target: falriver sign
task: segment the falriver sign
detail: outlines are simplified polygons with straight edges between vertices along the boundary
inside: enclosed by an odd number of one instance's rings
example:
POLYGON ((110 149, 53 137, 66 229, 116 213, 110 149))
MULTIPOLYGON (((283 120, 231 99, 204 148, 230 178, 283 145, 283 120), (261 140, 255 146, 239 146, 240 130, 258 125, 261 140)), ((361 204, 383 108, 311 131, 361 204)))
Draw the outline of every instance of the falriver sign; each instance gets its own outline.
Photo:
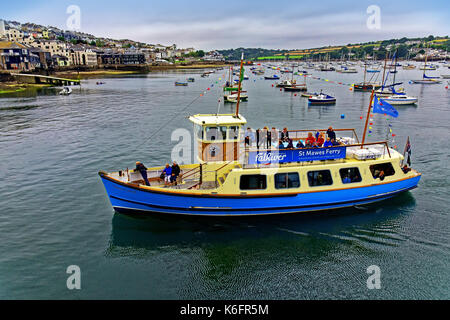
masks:
POLYGON ((275 150, 253 151, 249 151, 249 164, 258 164, 279 163, 298 162, 311 161, 324 160, 341 159, 346 157, 346 147, 337 147, 318 148, 298 149, 287 149, 275 150))

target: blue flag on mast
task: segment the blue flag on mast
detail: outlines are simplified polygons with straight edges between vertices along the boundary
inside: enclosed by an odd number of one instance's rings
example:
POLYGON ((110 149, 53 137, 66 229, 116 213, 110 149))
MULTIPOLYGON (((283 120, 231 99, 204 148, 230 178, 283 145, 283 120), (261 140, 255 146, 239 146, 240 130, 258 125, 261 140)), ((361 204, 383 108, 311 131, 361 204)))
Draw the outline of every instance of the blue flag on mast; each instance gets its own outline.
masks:
POLYGON ((376 113, 387 114, 393 117, 398 117, 398 111, 391 105, 382 99, 378 99, 378 98, 375 94, 374 98, 373 111, 373 113, 376 113))

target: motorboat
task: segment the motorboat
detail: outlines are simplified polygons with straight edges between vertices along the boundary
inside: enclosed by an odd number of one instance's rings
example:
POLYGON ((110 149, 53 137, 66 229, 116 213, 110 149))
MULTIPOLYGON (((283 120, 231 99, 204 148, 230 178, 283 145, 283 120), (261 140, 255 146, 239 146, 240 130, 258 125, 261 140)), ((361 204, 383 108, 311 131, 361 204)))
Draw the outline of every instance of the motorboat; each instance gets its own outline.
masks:
POLYGON ((72 89, 69 87, 63 87, 63 88, 59 93, 59 95, 70 95, 72 93, 72 89))
POLYGON ((321 92, 321 93, 312 96, 308 98, 309 103, 313 105, 322 105, 335 104, 336 102, 336 98, 327 94, 321 92))

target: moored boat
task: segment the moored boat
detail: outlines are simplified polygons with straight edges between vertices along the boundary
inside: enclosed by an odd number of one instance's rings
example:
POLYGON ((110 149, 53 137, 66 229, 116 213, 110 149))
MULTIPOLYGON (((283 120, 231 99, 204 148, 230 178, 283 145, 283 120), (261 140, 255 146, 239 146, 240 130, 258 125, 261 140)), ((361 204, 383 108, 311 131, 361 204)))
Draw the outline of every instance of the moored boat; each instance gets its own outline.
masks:
POLYGON ((278 80, 281 78, 277 75, 275 74, 271 76, 264 76, 264 79, 267 80, 278 80))
POLYGON ((382 98, 382 100, 387 102, 392 105, 408 105, 415 104, 418 102, 418 98, 405 95, 401 95, 397 94, 397 95, 386 96, 382 98))
POLYGON ((327 94, 321 92, 321 93, 311 96, 308 98, 308 102, 313 105, 324 105, 335 104, 336 102, 336 98, 327 94))
POLYGON ((59 95, 70 95, 72 93, 72 89, 69 87, 63 87, 63 88, 59 93, 59 95))
POLYGON ((176 81, 175 84, 175 86, 188 86, 188 84, 189 83, 185 82, 176 81))
POLYGON ((284 91, 296 92, 307 91, 307 89, 306 84, 292 84, 292 85, 284 87, 284 91))

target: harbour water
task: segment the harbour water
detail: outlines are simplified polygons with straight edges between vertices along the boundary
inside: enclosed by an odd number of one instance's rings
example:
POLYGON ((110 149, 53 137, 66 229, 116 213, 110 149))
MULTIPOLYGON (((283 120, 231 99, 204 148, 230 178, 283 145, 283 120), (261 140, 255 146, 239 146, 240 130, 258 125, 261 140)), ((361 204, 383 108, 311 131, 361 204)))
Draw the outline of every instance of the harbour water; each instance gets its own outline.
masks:
MULTIPOLYGON (((171 141, 171 133, 178 128, 192 129, 185 116, 197 113, 216 113, 226 69, 204 78, 197 72, 187 71, 156 73, 102 79, 106 84, 96 85, 97 79, 87 80, 69 96, 60 96, 48 89, 35 95, 6 96, 0 100, 0 298, 7 299, 450 299, 449 143, 450 95, 445 83, 436 85, 412 85, 409 80, 422 78, 419 70, 399 70, 397 77, 408 94, 419 98, 419 104, 411 106, 397 106, 398 119, 375 114, 370 140, 377 141, 389 137, 401 152, 409 135, 412 142, 412 166, 423 174, 418 188, 393 199, 368 206, 320 213, 238 219, 194 219, 174 217, 126 216, 113 212, 97 172, 133 167, 136 159, 148 166, 164 164, 170 160, 172 148, 179 141, 171 141), (66 267, 77 264, 81 270, 81 290, 68 290, 66 267), (381 289, 367 289, 367 267, 378 265, 381 271, 381 289), (175 80, 185 81, 186 77, 195 77, 195 82, 185 87, 174 87, 175 80)), ((312 72, 317 79, 307 78, 308 92, 323 91, 338 98, 335 106, 307 106, 307 99, 272 87, 273 83, 247 71, 251 78, 243 83, 250 100, 241 104, 240 113, 246 117, 251 127, 275 126, 279 128, 299 129, 336 127, 356 129, 361 135, 370 94, 350 91, 348 84, 362 81, 362 74, 343 74, 332 72, 312 72)), ((221 105, 220 112, 233 112, 234 105, 221 105)), ((438 75, 447 71, 442 68, 428 75, 438 75)))

